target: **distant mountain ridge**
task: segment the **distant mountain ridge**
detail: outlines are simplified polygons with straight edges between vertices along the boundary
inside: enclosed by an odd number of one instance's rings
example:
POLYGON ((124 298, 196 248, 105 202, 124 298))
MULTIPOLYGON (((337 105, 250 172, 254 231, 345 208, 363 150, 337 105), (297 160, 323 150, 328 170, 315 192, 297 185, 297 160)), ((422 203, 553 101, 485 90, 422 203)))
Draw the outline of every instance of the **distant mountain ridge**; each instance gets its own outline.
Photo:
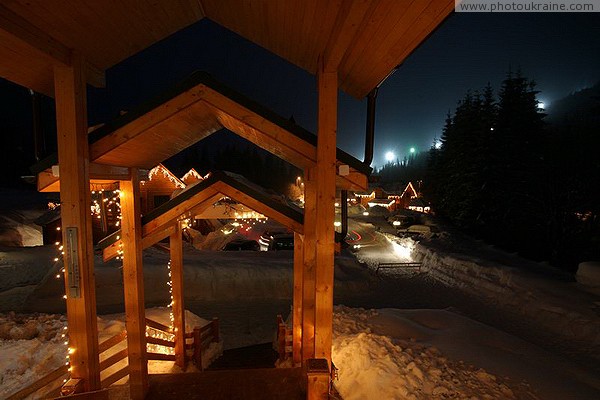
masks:
POLYGON ((600 81, 591 87, 578 91, 552 103, 547 111, 548 115, 545 119, 545 121, 555 125, 578 124, 582 124, 600 125, 600 81))

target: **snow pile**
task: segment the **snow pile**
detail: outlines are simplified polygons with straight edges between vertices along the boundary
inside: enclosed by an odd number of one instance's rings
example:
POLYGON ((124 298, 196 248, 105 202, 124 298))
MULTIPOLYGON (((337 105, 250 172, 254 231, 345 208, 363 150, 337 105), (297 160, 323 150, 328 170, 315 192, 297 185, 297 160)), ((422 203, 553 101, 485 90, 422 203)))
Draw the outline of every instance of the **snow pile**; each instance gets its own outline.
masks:
POLYGON ((42 228, 32 222, 42 213, 38 210, 17 210, 4 213, 0 215, 0 245, 5 246, 9 246, 26 247, 43 245, 42 228))
POLYGON ((351 309, 341 306, 335 308, 332 358, 339 370, 339 380, 335 385, 345 400, 391 399, 442 399, 451 398, 474 399, 513 399, 517 397, 502 379, 488 373, 483 369, 465 365, 462 361, 451 361, 435 347, 415 342, 425 338, 422 327, 410 322, 391 319, 384 324, 392 334, 384 335, 374 331, 373 321, 380 315, 374 310, 351 309))
POLYGON ((600 288, 600 262, 593 262, 583 262, 579 264, 576 275, 577 282, 583 285, 600 288))
POLYGON ((5 398, 9 395, 32 383, 41 377, 64 364, 67 350, 62 336, 65 332, 66 320, 65 316, 43 314, 23 315, 17 315, 13 313, 0 314, 0 398, 5 398))

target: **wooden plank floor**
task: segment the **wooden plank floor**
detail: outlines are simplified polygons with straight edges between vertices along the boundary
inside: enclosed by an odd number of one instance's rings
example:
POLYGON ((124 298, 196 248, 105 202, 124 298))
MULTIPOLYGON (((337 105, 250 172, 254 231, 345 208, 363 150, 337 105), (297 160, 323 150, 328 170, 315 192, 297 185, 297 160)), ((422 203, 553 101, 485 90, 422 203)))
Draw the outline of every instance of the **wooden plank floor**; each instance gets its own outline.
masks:
POLYGON ((266 368, 262 369, 210 370, 199 373, 149 375, 150 388, 146 400, 160 400, 171 399, 182 400, 186 399, 223 400, 300 400, 306 399, 305 378, 302 368, 277 369, 273 368, 266 368))

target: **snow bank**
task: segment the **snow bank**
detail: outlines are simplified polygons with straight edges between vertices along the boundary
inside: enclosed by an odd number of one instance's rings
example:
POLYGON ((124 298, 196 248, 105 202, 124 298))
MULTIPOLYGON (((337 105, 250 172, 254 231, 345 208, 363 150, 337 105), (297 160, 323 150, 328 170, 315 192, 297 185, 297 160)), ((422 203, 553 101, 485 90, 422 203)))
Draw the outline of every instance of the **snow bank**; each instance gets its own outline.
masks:
POLYGON ((454 398, 467 399, 596 399, 599 390, 574 379, 566 370, 560 360, 519 339, 446 310, 406 310, 392 309, 372 310, 354 309, 341 306, 335 307, 332 358, 339 371, 339 381, 334 383, 345 400, 442 399, 454 398))
POLYGON ((583 262, 579 264, 576 275, 577 282, 583 285, 598 288, 600 288, 600 262, 583 262))
POLYGON ((42 228, 34 223, 33 220, 40 216, 43 211, 37 210, 15 210, 17 211, 4 212, 0 217, 0 245, 5 246, 27 247, 43 245, 43 241, 42 228))
POLYGON ((42 247, 23 248, 7 247, 0 247, 0 292, 17 287, 29 285, 38 284, 53 266, 57 251, 53 246, 44 246, 42 247))
POLYGON ((413 253, 415 260, 423 263, 422 270, 427 272, 436 279, 449 286, 458 288, 486 300, 501 308, 520 315, 536 322, 540 329, 569 341, 574 341, 591 350, 595 354, 600 354, 600 320, 596 311, 598 297, 582 290, 577 284, 552 276, 551 271, 539 274, 537 270, 545 267, 505 253, 500 256, 489 250, 489 257, 479 256, 475 250, 466 253, 436 239, 424 240, 417 244, 413 253))
POLYGON ((415 337, 423 339, 422 328, 408 321, 388 320, 385 325, 391 334, 383 335, 373 331, 372 320, 380 315, 377 311, 336 307, 334 321, 334 342, 332 352, 333 361, 339 369, 339 381, 335 385, 345 400, 394 399, 417 399, 472 398, 515 399, 513 391, 498 378, 481 369, 470 367, 456 361, 451 361, 434 348, 416 343, 415 337))

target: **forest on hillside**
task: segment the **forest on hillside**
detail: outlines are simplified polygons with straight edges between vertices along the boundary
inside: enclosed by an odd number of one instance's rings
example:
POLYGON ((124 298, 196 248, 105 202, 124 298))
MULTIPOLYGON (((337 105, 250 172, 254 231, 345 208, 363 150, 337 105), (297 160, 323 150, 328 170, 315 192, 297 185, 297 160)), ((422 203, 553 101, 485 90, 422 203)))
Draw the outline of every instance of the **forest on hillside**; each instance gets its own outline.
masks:
POLYGON ((439 215, 470 234, 535 260, 546 260, 563 269, 574 271, 580 261, 600 259, 600 98, 600 84, 555 102, 548 116, 539 105, 535 83, 519 73, 508 73, 496 95, 490 85, 480 90, 467 92, 454 111, 448 116, 439 142, 433 144, 429 152, 383 168, 379 171, 383 184, 398 180, 423 180, 425 195, 439 215))

